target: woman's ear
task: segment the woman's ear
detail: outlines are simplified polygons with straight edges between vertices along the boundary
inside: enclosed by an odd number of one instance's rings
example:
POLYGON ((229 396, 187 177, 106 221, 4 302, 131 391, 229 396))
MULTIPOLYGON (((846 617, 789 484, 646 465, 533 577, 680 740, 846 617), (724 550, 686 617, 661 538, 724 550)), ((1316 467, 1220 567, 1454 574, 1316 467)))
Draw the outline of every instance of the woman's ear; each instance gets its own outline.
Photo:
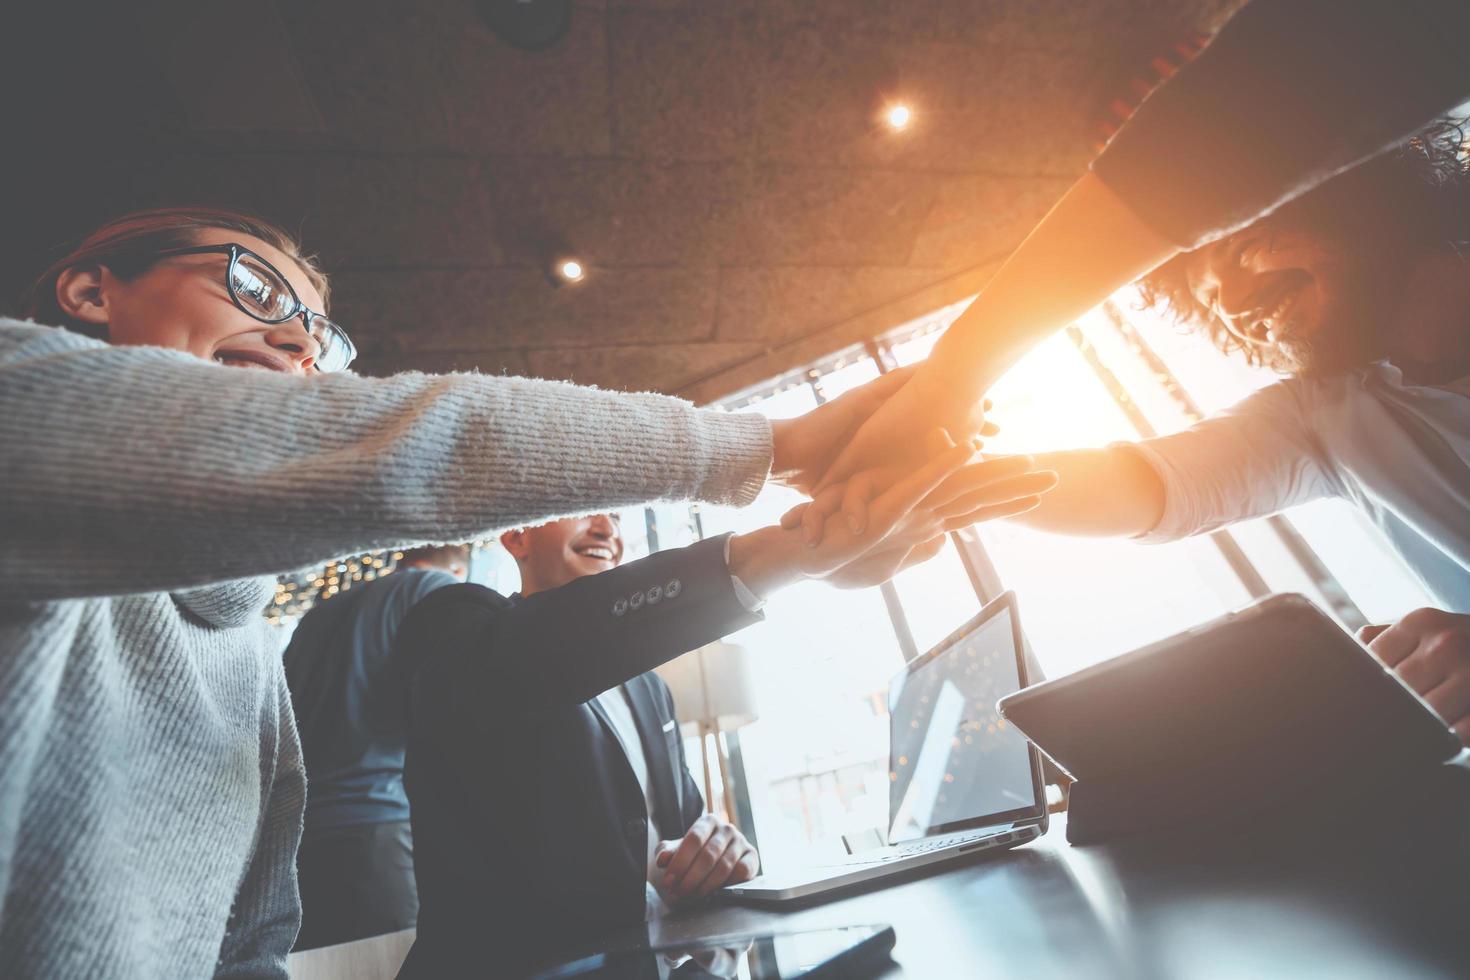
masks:
POLYGON ((59 309, 67 316, 77 321, 98 326, 106 326, 109 321, 107 299, 103 285, 104 270, 98 265, 86 265, 66 269, 58 277, 56 285, 56 299, 59 309))

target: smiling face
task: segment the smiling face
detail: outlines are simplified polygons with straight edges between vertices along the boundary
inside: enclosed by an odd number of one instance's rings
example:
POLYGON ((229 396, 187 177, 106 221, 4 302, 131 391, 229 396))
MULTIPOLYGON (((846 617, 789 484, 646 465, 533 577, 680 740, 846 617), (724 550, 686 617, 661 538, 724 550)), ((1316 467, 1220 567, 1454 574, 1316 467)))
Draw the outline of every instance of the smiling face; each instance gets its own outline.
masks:
MULTIPOLYGON (((299 316, 280 324, 264 324, 237 307, 230 297, 225 278, 230 256, 222 252, 166 257, 133 278, 120 278, 104 265, 80 266, 66 271, 57 279, 57 302, 68 317, 105 328, 108 340, 113 344, 158 346, 180 350, 222 365, 301 373, 314 371, 319 348, 299 316)), ((310 310, 325 310, 322 296, 296 261, 267 242, 238 231, 204 228, 194 236, 198 245, 238 244, 262 257, 286 277, 300 299, 310 310)))
POLYGON ((1330 375, 1386 356, 1384 337, 1406 280, 1405 250, 1363 237, 1350 242, 1293 226, 1289 220, 1266 219, 1182 258, 1190 294, 1243 346, 1267 365, 1289 374, 1330 375))
POLYGON ((501 542, 517 561, 522 577, 522 593, 526 595, 561 586, 581 577, 617 568, 624 553, 618 516, 610 514, 600 514, 587 517, 565 519, 532 528, 507 532, 501 536, 501 542))

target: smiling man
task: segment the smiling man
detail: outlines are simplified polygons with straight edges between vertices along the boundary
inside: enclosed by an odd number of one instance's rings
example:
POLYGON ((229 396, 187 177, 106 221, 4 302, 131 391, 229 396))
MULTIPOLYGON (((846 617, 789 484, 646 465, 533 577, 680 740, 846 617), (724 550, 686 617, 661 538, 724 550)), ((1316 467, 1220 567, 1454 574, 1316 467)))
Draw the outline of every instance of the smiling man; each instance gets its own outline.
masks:
MULTIPOLYGON (((588 706, 604 725, 594 731, 593 755, 625 756, 642 792, 642 811, 629 819, 611 799, 592 809, 593 816, 619 828, 640 817, 647 821, 645 907, 650 917, 667 909, 671 903, 753 877, 760 861, 754 849, 736 827, 714 814, 703 814, 703 800, 688 770, 669 689, 655 673, 648 671, 598 695, 588 706)), ((621 563, 624 548, 619 517, 606 514, 558 521, 538 527, 506 532, 499 540, 520 566, 523 597, 564 585, 576 579, 614 569, 621 563)), ((624 616, 637 612, 637 605, 677 600, 682 583, 675 579, 629 595, 624 616)), ((748 590, 744 592, 748 609, 760 603, 748 590)), ((738 596, 747 587, 737 578, 731 582, 738 596)), ((568 786, 568 805, 576 791, 568 786)), ((616 603, 609 612, 623 607, 616 603)))
POLYGON ((514 975, 517 966, 565 953, 610 928, 636 925, 665 907, 753 876, 758 855, 738 830, 705 810, 697 786, 688 774, 672 699, 653 667, 761 620, 763 600, 780 587, 813 577, 844 587, 868 587, 939 551, 945 531, 1031 507, 1055 478, 1016 458, 963 465, 969 454, 937 434, 931 462, 878 497, 864 535, 841 529, 809 548, 797 533, 772 526, 660 552, 623 566, 623 541, 616 517, 598 514, 505 533, 500 540, 521 567, 522 591, 511 598, 472 584, 437 589, 409 612, 397 640, 399 654, 417 663, 404 774, 411 808, 419 907, 418 934, 403 976, 514 975))
POLYGON ((1146 296, 1167 306, 1182 322, 1206 332, 1221 349, 1289 376, 1225 411, 1177 434, 1133 444, 1037 456, 1038 463, 1060 473, 1060 487, 1020 520, 1059 533, 1133 536, 1148 542, 1171 541, 1324 497, 1342 497, 1354 503, 1378 526, 1437 601, 1438 608, 1417 610, 1390 628, 1370 627, 1364 634, 1375 652, 1430 703, 1463 739, 1470 743, 1470 266, 1461 250, 1470 239, 1470 185, 1459 127, 1440 123, 1402 149, 1340 176, 1227 238, 1180 255, 1140 282, 1146 296))

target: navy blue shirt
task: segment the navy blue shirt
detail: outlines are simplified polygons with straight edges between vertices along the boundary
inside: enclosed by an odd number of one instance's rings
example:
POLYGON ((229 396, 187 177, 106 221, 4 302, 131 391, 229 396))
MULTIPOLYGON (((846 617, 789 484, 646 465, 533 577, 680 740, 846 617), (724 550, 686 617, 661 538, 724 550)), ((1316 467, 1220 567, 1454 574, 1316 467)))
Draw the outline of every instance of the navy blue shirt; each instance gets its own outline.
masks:
POLYGON ((458 581, 443 571, 408 568, 354 588, 314 607, 298 624, 283 659, 300 735, 308 781, 305 827, 308 832, 358 825, 409 820, 409 803, 402 783, 413 665, 391 655, 398 628, 412 607, 430 592, 458 581))

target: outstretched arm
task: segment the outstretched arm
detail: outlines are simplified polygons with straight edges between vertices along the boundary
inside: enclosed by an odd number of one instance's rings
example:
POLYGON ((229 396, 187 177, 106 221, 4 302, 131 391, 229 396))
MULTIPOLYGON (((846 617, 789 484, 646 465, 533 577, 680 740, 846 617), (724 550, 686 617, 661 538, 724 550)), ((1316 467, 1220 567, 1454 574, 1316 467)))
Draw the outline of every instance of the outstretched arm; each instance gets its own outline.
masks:
POLYGON ((876 584, 938 550, 935 541, 952 525, 972 522, 996 492, 1012 502, 1033 479, 1028 466, 1009 462, 968 464, 971 453, 935 431, 929 441, 931 457, 923 467, 887 485, 872 503, 866 535, 839 528, 816 547, 807 547, 798 532, 771 526, 729 539, 728 564, 723 537, 664 552, 530 596, 514 604, 479 586, 454 586, 435 591, 411 610, 396 641, 398 648, 426 666, 420 669, 454 675, 445 688, 467 710, 483 718, 510 717, 549 706, 579 703, 683 653, 756 622, 760 616, 747 610, 734 592, 732 573, 760 598, 802 579, 825 578, 848 588, 876 584), (956 472, 985 475, 983 501, 974 500, 970 484, 942 485, 956 472))
POLYGON ((1139 454, 1123 447, 1044 453, 1036 456, 1037 465, 1053 471, 1059 476, 1056 488, 1040 499, 1037 506, 1014 519, 1037 529, 1060 534, 1094 536, 1134 536, 1146 533, 1157 525, 1164 510, 1164 485, 1155 469, 1139 454))
POLYGON ((1334 175, 1396 145, 1470 96, 1470 65, 1458 43, 1470 29, 1470 5, 1439 0, 1293 0, 1252 3, 1227 24, 1203 53, 1147 99, 1099 158, 1030 235, 947 333, 910 383, 869 420, 822 480, 824 485, 844 480, 861 469, 904 461, 909 443, 928 426, 943 424, 961 439, 975 430, 980 395, 1028 347, 1074 320, 1107 296, 1175 255, 1239 228, 1334 175))

